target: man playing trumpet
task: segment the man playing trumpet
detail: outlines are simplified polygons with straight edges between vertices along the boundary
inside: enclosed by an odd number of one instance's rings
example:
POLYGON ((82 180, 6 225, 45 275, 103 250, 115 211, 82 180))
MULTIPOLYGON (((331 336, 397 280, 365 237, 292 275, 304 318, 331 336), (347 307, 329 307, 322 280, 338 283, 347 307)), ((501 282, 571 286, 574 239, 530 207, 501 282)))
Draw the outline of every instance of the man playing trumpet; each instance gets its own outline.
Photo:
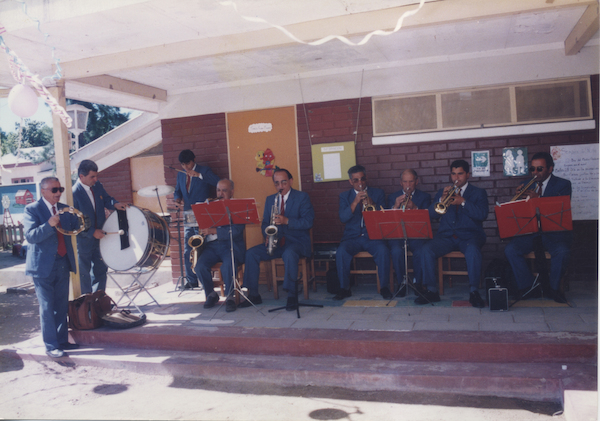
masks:
MULTIPOLYGON (((427 209, 431 203, 431 197, 429 194, 417 189, 419 179, 415 169, 405 169, 401 175, 401 183, 402 189, 392 194, 388 198, 388 207, 392 209, 410 210, 419 209, 427 209)), ((390 249, 392 262, 398 284, 402 285, 405 272, 404 240, 400 239, 388 240, 390 249)), ((408 241, 408 248, 413 254, 428 240, 412 239, 408 241)), ((422 279, 420 269, 413 263, 415 277, 420 282, 422 279)), ((402 297, 406 296, 406 286, 403 286, 398 295, 402 297)))
POLYGON ((465 256, 470 287, 470 294, 469 301, 473 307, 483 308, 485 304, 478 291, 482 269, 482 257, 481 248, 485 243, 486 237, 482 224, 487 217, 489 211, 488 200, 486 191, 469 183, 470 173, 470 166, 465 160, 455 160, 450 166, 452 185, 439 190, 434 199, 433 203, 429 208, 429 214, 432 219, 440 218, 440 224, 436 234, 433 239, 425 243, 413 256, 414 260, 419 266, 422 272, 423 283, 427 290, 423 297, 418 297, 414 302, 418 304, 425 304, 440 301, 435 275, 436 259, 450 252, 460 250, 465 256))
MULTIPOLYGON (((539 291, 525 295, 533 283, 533 276, 527 265, 524 256, 534 250, 536 243, 541 241, 541 246, 551 254, 551 265, 549 278, 551 290, 543 292, 549 297, 560 303, 567 303, 566 299, 560 289, 560 280, 566 269, 571 247, 572 231, 556 231, 542 234, 538 233, 513 238, 505 249, 505 254, 513 270, 519 290, 520 297, 525 298, 540 297, 539 291)), ((521 193, 522 185, 518 189, 521 198, 532 197, 571 196, 571 181, 552 175, 554 164, 552 156, 544 151, 533 155, 529 170, 535 178, 535 183, 532 188, 521 193)))
POLYGON ((292 188, 293 179, 291 173, 285 169, 276 169, 272 177, 277 194, 269 195, 266 199, 261 229, 265 238, 265 243, 254 246, 246 251, 245 262, 244 284, 248 289, 248 299, 241 302, 239 307, 243 308, 262 303, 262 299, 258 291, 258 284, 260 272, 260 262, 279 258, 283 259, 285 269, 283 288, 288 294, 286 310, 291 311, 296 310, 298 302, 295 284, 298 278, 298 267, 300 257, 310 257, 312 250, 310 232, 314 219, 314 209, 307 193, 292 188), (269 237, 265 232, 272 222, 277 229, 277 241, 270 254, 268 248, 269 237))
MULTIPOLYGON (((366 170, 363 166, 357 165, 350 168, 348 172, 351 189, 339 195, 339 215, 341 222, 345 224, 344 232, 339 246, 336 253, 336 266, 340 284, 340 290, 332 299, 341 300, 351 296, 350 283, 350 267, 354 255, 361 251, 368 251, 373 257, 377 266, 380 282, 385 283, 389 280, 390 260, 389 250, 384 240, 370 240, 362 215, 364 209, 379 209, 385 206, 385 195, 382 189, 367 186, 366 170)), ((382 287, 380 293, 386 300, 392 298, 392 294, 388 287, 382 287)))

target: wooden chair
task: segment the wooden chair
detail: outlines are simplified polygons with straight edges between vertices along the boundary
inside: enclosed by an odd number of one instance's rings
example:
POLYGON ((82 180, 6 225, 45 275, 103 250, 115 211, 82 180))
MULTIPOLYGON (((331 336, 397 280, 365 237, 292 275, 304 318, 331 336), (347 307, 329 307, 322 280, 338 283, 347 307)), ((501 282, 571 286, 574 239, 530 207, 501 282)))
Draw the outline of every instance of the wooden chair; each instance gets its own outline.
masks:
MULTIPOLYGON (((381 286, 377 268, 375 265, 375 269, 356 269, 356 258, 372 258, 372 256, 369 252, 361 251, 353 256, 352 267, 350 271, 350 275, 367 274, 375 274, 377 281, 377 293, 380 293, 381 286)), ((389 287, 391 292, 394 293, 394 286, 393 267, 390 261, 390 266, 389 287)))
MULTIPOLYGON (((535 252, 531 252, 525 255, 524 254, 525 259, 529 261, 530 269, 533 275, 537 277, 538 273, 537 269, 535 266, 535 252)), ((568 268, 561 278, 560 283, 560 289, 563 291, 569 291, 568 275, 568 268)), ((548 261, 552 258, 549 252, 545 251, 545 257, 548 261)))
POLYGON ((452 287, 452 275, 463 275, 468 276, 468 270, 452 270, 451 259, 455 259, 460 258, 464 259, 465 257, 463 253, 458 251, 453 251, 438 258, 438 286, 440 295, 443 295, 444 291, 444 276, 449 276, 449 286, 452 287))
MULTIPOLYGON (((308 285, 309 281, 313 281, 313 291, 317 291, 317 287, 314 274, 315 273, 313 257, 301 257, 299 260, 299 270, 302 274, 303 290, 304 299, 306 300, 309 298, 308 285)), ((284 280, 284 275, 278 275, 277 269, 280 268, 285 272, 285 266, 282 258, 277 258, 270 261, 271 265, 271 271, 272 285, 275 299, 278 299, 278 282, 284 280)), ((310 233, 311 247, 312 249, 313 236, 311 228, 310 233)))

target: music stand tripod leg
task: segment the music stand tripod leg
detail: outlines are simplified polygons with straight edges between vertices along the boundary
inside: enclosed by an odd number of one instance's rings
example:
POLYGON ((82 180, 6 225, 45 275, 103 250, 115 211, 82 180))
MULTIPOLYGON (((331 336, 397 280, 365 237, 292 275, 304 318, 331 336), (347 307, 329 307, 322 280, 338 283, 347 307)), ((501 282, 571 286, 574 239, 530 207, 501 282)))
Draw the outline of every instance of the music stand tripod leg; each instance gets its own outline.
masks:
MULTIPOLYGON (((299 311, 300 307, 310 307, 323 308, 323 305, 316 304, 302 303, 298 301, 296 305, 297 318, 302 318, 300 317, 300 313, 299 311)), ((303 275, 304 274, 300 273, 297 280, 295 282, 295 290, 296 296, 297 298, 299 293, 298 284, 302 281, 303 275)), ((287 304, 286 306, 283 306, 268 310, 268 312, 272 312, 280 310, 285 309, 287 308, 287 304)))
POLYGON ((407 241, 405 238, 404 243, 404 249, 405 271, 404 278, 398 290, 394 294, 390 300, 386 304, 387 307, 401 290, 403 287, 407 287, 406 290, 406 295, 407 299, 410 299, 409 288, 416 292, 416 293, 427 301, 434 307, 434 303, 427 299, 413 284, 413 283, 408 280, 408 248, 407 241))

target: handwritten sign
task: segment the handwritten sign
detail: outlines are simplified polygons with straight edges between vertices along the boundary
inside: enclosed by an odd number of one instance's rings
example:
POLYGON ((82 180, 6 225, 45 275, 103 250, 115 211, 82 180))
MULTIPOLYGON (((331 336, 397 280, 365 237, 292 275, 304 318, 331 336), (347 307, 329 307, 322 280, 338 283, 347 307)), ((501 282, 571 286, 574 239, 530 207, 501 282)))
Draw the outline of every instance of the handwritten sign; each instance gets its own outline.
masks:
POLYGON ((555 163, 553 174, 560 177, 567 179, 572 182, 572 214, 573 220, 591 220, 598 219, 599 181, 599 144, 585 144, 583 145, 553 146, 550 151, 555 163))

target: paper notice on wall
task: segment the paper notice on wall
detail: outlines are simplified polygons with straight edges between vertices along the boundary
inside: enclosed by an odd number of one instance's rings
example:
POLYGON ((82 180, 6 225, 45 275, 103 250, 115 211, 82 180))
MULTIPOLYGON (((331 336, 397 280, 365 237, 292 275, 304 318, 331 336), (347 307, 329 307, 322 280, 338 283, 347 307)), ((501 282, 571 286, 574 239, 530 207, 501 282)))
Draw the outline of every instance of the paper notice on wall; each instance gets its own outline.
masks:
POLYGON ((339 153, 324 153, 323 156, 323 162, 324 180, 333 179, 340 179, 342 174, 341 169, 341 157, 339 153))
POLYGON ((599 179, 599 144, 583 144, 585 145, 552 146, 550 152, 553 158, 555 166, 552 174, 571 181, 572 189, 572 196, 571 200, 572 208, 572 216, 573 220, 589 220, 598 219, 599 179))

